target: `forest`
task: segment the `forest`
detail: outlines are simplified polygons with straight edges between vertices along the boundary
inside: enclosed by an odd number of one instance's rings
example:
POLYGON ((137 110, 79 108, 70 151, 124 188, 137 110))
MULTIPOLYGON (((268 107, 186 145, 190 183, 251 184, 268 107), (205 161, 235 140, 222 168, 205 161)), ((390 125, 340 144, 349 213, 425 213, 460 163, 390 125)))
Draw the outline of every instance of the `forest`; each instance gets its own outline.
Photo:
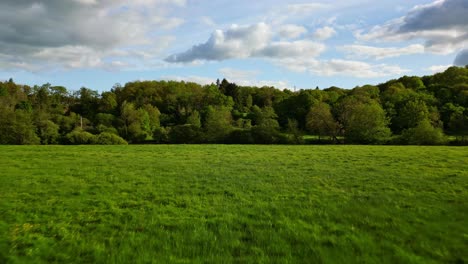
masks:
POLYGON ((466 145, 468 141, 468 67, 451 67, 444 72, 422 77, 406 76, 376 85, 366 85, 348 89, 336 87, 308 89, 296 91, 277 89, 273 87, 253 87, 239 86, 225 79, 203 86, 195 83, 170 81, 138 81, 114 85, 111 90, 100 92, 84 87, 77 91, 70 91, 65 87, 48 84, 33 87, 15 83, 13 79, 0 83, 0 144, 22 145, 27 144, 160 144, 202 144, 207 143, 240 144, 381 144, 437 145, 451 144, 466 145))

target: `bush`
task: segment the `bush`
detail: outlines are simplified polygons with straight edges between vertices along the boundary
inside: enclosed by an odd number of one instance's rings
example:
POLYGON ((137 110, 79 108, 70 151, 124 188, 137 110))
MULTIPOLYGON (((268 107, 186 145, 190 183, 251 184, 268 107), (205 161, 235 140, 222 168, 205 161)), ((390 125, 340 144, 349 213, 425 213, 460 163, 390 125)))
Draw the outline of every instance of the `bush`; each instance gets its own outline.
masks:
POLYGON ((424 119, 415 127, 404 130, 401 137, 402 143, 413 145, 441 145, 446 143, 447 139, 443 133, 442 129, 433 127, 428 119, 424 119))
POLYGON ((228 141, 225 143, 232 144, 251 144, 255 143, 251 132, 250 130, 240 129, 234 129, 229 135, 226 141, 228 141))
POLYGON ((103 132, 96 137, 96 142, 94 143, 101 145, 128 145, 127 141, 124 140, 124 139, 117 135, 112 133, 107 132, 103 132))
POLYGON ((181 144, 191 144, 200 143, 202 138, 202 129, 194 125, 179 125, 177 126, 172 127, 169 133, 169 137, 170 143, 181 144))
POLYGON ((168 132, 165 127, 159 127, 161 128, 157 128, 153 133, 153 141, 156 143, 169 143, 169 139, 168 132))
POLYGON ((255 144, 287 144, 291 143, 289 140, 287 135, 282 134, 277 130, 270 127, 258 126, 256 126, 251 129, 252 136, 255 144))
POLYGON ((78 145, 95 144, 96 140, 96 136, 88 132, 81 130, 78 129, 73 131, 69 133, 65 136, 67 141, 69 144, 78 145))

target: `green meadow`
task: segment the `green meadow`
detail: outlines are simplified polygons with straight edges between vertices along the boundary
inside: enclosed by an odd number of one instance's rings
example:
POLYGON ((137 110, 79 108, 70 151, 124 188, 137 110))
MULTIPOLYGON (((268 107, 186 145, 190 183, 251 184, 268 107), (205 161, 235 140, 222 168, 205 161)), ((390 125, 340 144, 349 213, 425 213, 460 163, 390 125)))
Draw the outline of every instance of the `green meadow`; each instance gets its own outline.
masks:
POLYGON ((142 145, 126 146, 0 146, 0 263, 468 263, 468 147, 334 146, 142 145))

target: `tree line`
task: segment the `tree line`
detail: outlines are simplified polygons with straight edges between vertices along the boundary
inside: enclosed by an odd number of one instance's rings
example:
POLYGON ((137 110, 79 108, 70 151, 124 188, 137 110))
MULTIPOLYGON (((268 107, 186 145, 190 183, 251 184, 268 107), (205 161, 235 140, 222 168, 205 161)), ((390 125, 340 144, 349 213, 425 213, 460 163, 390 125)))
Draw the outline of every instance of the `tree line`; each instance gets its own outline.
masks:
POLYGON ((84 87, 77 91, 68 91, 65 87, 48 84, 33 87, 17 84, 11 79, 0 83, 0 144, 110 144, 173 143, 177 144, 208 143, 243 144, 302 144, 306 143, 365 144, 466 144, 468 140, 468 67, 451 67, 444 72, 425 77, 406 76, 377 85, 368 85, 347 89, 332 87, 324 89, 306 89, 298 91, 282 90, 271 87, 257 87, 239 86, 224 79, 210 85, 203 86, 195 83, 168 81, 142 81, 130 82, 122 86, 117 84, 109 91, 100 92, 84 87))

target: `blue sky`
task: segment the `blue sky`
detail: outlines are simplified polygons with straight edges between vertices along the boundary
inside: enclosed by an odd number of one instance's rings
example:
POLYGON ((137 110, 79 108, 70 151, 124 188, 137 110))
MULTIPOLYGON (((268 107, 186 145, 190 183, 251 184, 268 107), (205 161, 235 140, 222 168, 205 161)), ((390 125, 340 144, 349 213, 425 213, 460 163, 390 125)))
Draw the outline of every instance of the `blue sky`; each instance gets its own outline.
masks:
POLYGON ((226 78, 241 85, 272 86, 279 88, 326 88, 334 85, 345 88, 366 84, 375 84, 404 75, 426 75, 441 71, 454 64, 461 65, 468 64, 468 0, 403 0, 381 1, 359 0, 337 1, 312 1, 272 0, 268 1, 142 0, 43 0, 2 0, 0 7, 0 81, 12 78, 17 82, 31 85, 48 83, 64 86, 73 91, 85 87, 101 91, 110 90, 114 84, 138 80, 184 80, 205 84, 213 82, 218 78, 226 78))

